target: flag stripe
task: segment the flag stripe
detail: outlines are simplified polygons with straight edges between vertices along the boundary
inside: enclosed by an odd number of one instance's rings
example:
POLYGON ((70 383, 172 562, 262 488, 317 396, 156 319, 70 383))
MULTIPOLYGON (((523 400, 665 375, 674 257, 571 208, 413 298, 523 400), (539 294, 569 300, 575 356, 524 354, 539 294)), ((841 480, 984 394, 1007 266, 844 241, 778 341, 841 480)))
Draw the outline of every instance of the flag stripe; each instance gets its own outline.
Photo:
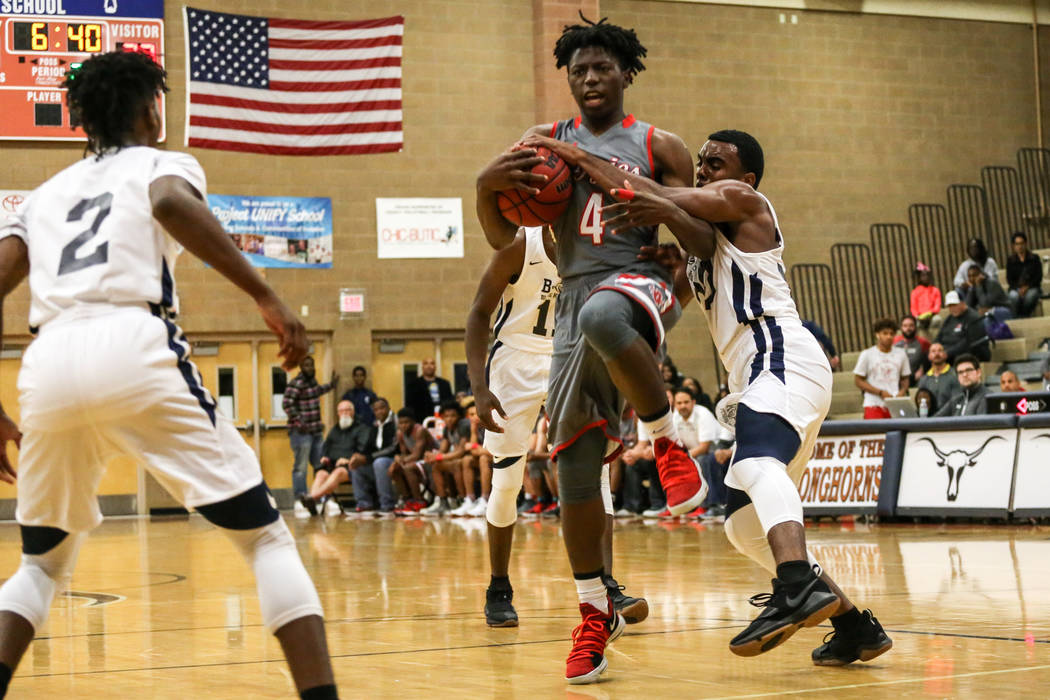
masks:
POLYGON ((368 83, 383 79, 400 79, 401 73, 400 67, 369 68, 357 70, 274 70, 271 65, 270 76, 271 85, 286 82, 340 83, 368 83))
POLYGON ((400 78, 383 78, 385 79, 366 80, 326 83, 296 82, 285 82, 271 81, 270 85, 273 90, 280 90, 294 92, 340 91, 357 90, 372 88, 401 88, 401 82, 400 78))
POLYGON ((401 36, 403 32, 403 26, 398 26, 345 30, 311 30, 291 29, 275 27, 271 21, 269 28, 269 35, 271 39, 293 40, 329 40, 366 39, 389 36, 401 36))
POLYGON ((401 96, 401 89, 384 89, 352 90, 312 95, 295 92, 280 93, 281 91, 223 85, 196 81, 191 81, 190 85, 193 99, 197 98, 198 94, 225 96, 243 99, 290 103, 327 104, 365 100, 396 100, 400 102, 401 96))
MULTIPOLYGON (((191 104, 241 108, 245 110, 255 110, 287 114, 332 114, 362 111, 391 110, 400 110, 402 105, 401 100, 381 100, 333 103, 305 104, 244 99, 219 95, 193 94, 191 104)), ((265 91, 256 91, 265 94, 265 91)))
POLYGON ((361 39, 317 40, 283 39, 275 38, 270 39, 269 44, 271 48, 286 49, 317 49, 324 50, 369 48, 391 46, 402 46, 402 36, 387 36, 361 39))
POLYGON ((376 58, 348 60, 280 60, 270 59, 269 64, 271 71, 275 69, 284 70, 339 70, 390 67, 400 67, 402 59, 398 56, 386 56, 376 58))
POLYGON ((295 147, 224 141, 191 137, 188 142, 189 147, 278 155, 312 156, 325 155, 355 155, 392 152, 402 151, 402 144, 400 143, 314 147, 295 147))
POLYGON ((281 134, 262 132, 246 132, 241 130, 199 126, 193 129, 193 138, 238 142, 254 142, 270 145, 316 147, 330 145, 366 145, 384 143, 401 143, 403 133, 399 130, 350 134, 315 135, 281 134))
POLYGON ((301 20, 282 18, 269 18, 270 26, 286 29, 331 30, 347 30, 380 27, 404 26, 404 18, 400 16, 392 16, 390 17, 357 21, 329 21, 301 20))
POLYGON ((199 104, 194 108, 192 116, 206 117, 215 119, 240 120, 272 124, 302 125, 315 124, 362 124, 372 122, 394 122, 401 123, 403 117, 401 109, 383 109, 337 112, 331 112, 319 117, 316 113, 278 112, 260 109, 235 108, 217 105, 199 104))
POLYGON ((286 48, 282 49, 271 48, 269 52, 269 59, 337 61, 342 60, 360 60, 392 56, 400 58, 402 54, 402 46, 391 46, 387 47, 364 48, 337 50, 315 50, 286 48))
POLYGON ((224 128, 263 133, 276 134, 324 135, 339 134, 349 134, 379 132, 395 132, 400 133, 401 121, 387 122, 344 123, 298 125, 227 119, 194 115, 190 117, 190 126, 224 128))

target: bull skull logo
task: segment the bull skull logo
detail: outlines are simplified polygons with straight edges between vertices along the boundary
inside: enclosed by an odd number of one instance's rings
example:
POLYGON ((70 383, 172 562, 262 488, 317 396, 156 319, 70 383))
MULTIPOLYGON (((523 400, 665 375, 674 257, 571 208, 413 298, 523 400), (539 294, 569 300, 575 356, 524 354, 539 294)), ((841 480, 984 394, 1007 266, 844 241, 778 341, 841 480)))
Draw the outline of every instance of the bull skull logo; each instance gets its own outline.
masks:
POLYGON ((991 441, 998 439, 1005 440, 1000 436, 990 436, 976 451, 970 452, 960 449, 944 452, 929 437, 922 437, 917 441, 928 441, 936 455, 938 467, 945 468, 948 475, 947 500, 952 503, 957 499, 961 477, 966 468, 975 466, 978 457, 991 441))

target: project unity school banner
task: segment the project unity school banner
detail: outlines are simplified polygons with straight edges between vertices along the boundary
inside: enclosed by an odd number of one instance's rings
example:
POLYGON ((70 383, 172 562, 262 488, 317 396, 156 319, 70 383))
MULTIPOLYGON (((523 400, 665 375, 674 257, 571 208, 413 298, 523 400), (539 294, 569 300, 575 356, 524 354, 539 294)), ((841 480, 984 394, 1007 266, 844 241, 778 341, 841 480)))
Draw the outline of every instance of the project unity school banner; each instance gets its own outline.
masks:
POLYGON ((267 196, 216 195, 208 194, 208 202, 210 209, 245 256, 255 267, 306 268, 332 268, 332 207, 330 198, 314 198, 267 196))

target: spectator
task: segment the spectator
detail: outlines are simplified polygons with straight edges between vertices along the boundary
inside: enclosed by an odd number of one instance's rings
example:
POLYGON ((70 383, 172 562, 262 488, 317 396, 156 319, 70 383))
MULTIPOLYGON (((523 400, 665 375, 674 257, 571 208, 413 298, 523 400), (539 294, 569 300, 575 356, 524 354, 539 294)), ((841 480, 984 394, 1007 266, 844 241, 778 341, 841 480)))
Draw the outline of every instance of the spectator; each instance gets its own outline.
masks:
MULTIPOLYGON (((934 399, 933 405, 939 407, 945 405, 951 397, 961 389, 957 376, 948 362, 948 358, 944 346, 938 342, 933 342, 930 347, 928 357, 930 368, 919 381, 919 389, 930 392, 934 399)), ((931 415, 935 412, 931 409, 931 415)))
POLYGON ((730 391, 728 385, 724 384, 720 384, 718 390, 716 404, 729 395, 730 391))
POLYGON ((802 320, 801 323, 815 337, 828 358, 832 371, 836 372, 841 370, 841 361, 838 353, 831 339, 821 327, 812 320, 802 320))
POLYGON ((1043 357, 1040 368, 1044 390, 1050 390, 1050 354, 1048 354, 1043 357))
POLYGON ((436 444, 432 435, 416 420, 414 411, 406 407, 398 411, 398 452, 391 462, 388 473, 391 481, 399 490, 404 500, 403 512, 407 514, 420 512, 426 505, 422 497, 422 487, 425 482, 426 476, 422 460, 425 452, 434 448, 436 444))
POLYGON ((972 264, 977 264, 989 279, 998 279, 998 268, 994 259, 989 255, 983 240, 973 237, 968 244, 968 257, 959 267, 953 281, 956 290, 959 294, 960 298, 964 298, 969 289, 970 283, 968 276, 968 270, 972 264))
MULTIPOLYGON (((337 500, 329 497, 340 484, 350 480, 350 472, 358 470, 371 471, 370 446, 371 426, 356 419, 353 403, 345 399, 337 405, 338 424, 331 429, 323 444, 319 467, 315 468, 315 479, 309 494, 301 497, 301 502, 313 516, 318 514, 318 505, 322 505, 324 514, 330 516, 339 515, 342 511, 337 500)), ((359 493, 354 490, 359 512, 375 510, 375 505, 366 493, 359 493)))
POLYGON ((942 308, 942 299, 940 290, 932 284, 932 270, 922 262, 917 262, 914 274, 916 284, 910 294, 910 312, 916 318, 920 328, 925 331, 930 329, 942 308))
POLYGON ((344 393, 341 399, 353 402, 356 418, 365 425, 372 425, 375 420, 372 404, 376 399, 376 394, 365 385, 367 375, 365 367, 358 365, 353 368, 352 373, 353 387, 344 393))
POLYGON ((900 321, 900 332, 893 339, 894 346, 902 349, 908 357, 911 374, 909 381, 909 386, 915 386, 922 374, 929 349, 931 343, 926 339, 917 335, 917 319, 911 315, 905 315, 900 321))
POLYGON ((624 450, 622 456, 625 467, 624 508, 635 513, 640 513, 645 517, 657 517, 667 512, 666 496, 661 485, 655 464, 655 458, 651 440, 640 422, 636 420, 636 430, 637 440, 633 447, 624 450), (644 483, 647 479, 649 483, 648 492, 648 508, 645 507, 646 494, 644 488, 644 483))
POLYGON ((1007 258, 1006 271, 1009 304, 1014 317, 1029 317, 1037 306, 1042 295, 1042 284, 1043 270, 1040 258, 1028 249, 1028 240, 1025 233, 1018 231, 1013 234, 1012 241, 1013 254, 1007 258))
MULTIPOLYGON (((680 438, 689 454, 698 464, 710 452, 719 432, 719 425, 713 414, 707 408, 697 405, 692 393, 683 387, 673 394, 673 404, 675 411, 673 419, 680 438)), ((686 517, 699 517, 707 513, 702 503, 686 517)))
POLYGON ((680 388, 684 388, 691 392, 696 402, 696 403, 712 412, 714 407, 710 398, 703 390, 700 381, 695 377, 687 376, 682 379, 680 388))
POLYGON ((735 440, 735 434, 725 426, 719 425, 717 434, 711 450, 701 457, 701 469, 705 480, 709 487, 709 493, 704 505, 705 512, 701 517, 706 520, 724 518, 725 516, 728 494, 724 481, 733 453, 733 447, 735 440))
POLYGON ((1005 370, 1000 375, 1000 392, 1022 392, 1027 390, 1016 373, 1010 370, 1005 370))
POLYGON ((953 290, 945 294, 945 304, 950 312, 938 334, 936 341, 942 345, 946 351, 949 362, 954 362, 955 358, 963 354, 973 354, 984 361, 990 359, 990 342, 981 316, 963 302, 958 293, 953 290))
POLYGON ((990 335, 992 331, 992 320, 1003 322, 1013 317, 1008 305, 1010 301, 998 281, 987 277, 979 266, 972 264, 968 271, 968 277, 970 285, 966 300, 968 306, 983 316, 986 330, 990 335))
POLYGON ((682 385, 683 378, 672 359, 668 355, 661 364, 661 373, 664 383, 671 386, 675 390, 682 385))
POLYGON ((366 491, 370 493, 375 490, 378 502, 379 515, 385 517, 392 516, 396 503, 396 496, 389 474, 389 469, 398 449, 398 442, 397 438, 398 424, 390 409, 389 403, 384 397, 377 397, 372 403, 372 408, 376 417, 370 432, 369 440, 372 458, 372 475, 370 479, 364 470, 354 470, 351 474, 355 496, 366 491))
POLYGON ((854 381, 856 386, 864 392, 863 405, 865 419, 890 418, 891 414, 882 399, 898 396, 907 396, 908 380, 911 373, 907 356, 904 351, 893 345, 894 333, 897 324, 890 319, 880 319, 873 324, 873 332, 876 338, 876 344, 862 351, 854 371, 854 381))
POLYGON ((470 435, 470 421, 465 418, 462 406, 454 398, 444 401, 440 406, 441 419, 444 425, 440 442, 436 449, 426 452, 423 459, 431 473, 431 481, 436 497, 432 505, 422 511, 424 515, 467 515, 474 505, 474 498, 467 496, 458 510, 452 501, 457 493, 462 495, 473 492, 473 476, 471 471, 471 486, 464 490, 466 484, 467 464, 472 461, 468 453, 467 445, 470 435))
POLYGON ((985 398, 988 392, 983 383, 983 378, 978 358, 971 354, 963 354, 956 359, 956 370, 961 388, 953 397, 936 412, 936 417, 973 415, 985 413, 985 398))
POLYGON ((526 457, 528 466, 527 479, 531 498, 526 500, 527 507, 522 508, 521 513, 530 516, 539 516, 545 513, 556 515, 560 513, 558 502, 557 473, 555 464, 551 461, 547 441, 547 430, 549 423, 546 413, 542 412, 530 437, 528 451, 526 457), (546 490, 549 498, 543 495, 546 490))
POLYGON ((934 415, 937 409, 937 400, 933 393, 928 388, 920 388, 916 391, 915 398, 915 404, 918 417, 925 418, 934 415))
POLYGON ((467 443, 468 454, 474 461, 479 471, 479 478, 481 486, 481 498, 475 502, 475 509, 469 514, 473 517, 483 517, 487 515, 487 504, 492 492, 493 456, 483 445, 484 441, 485 430, 479 419, 476 404, 472 398, 464 407, 470 426, 470 433, 467 443))
MULTIPOLYGON (((321 420, 320 397, 337 386, 339 378, 333 371, 330 383, 325 385, 318 384, 315 377, 315 364, 312 356, 306 356, 299 365, 300 373, 287 384, 283 395, 282 406, 286 415, 290 445, 294 456, 293 471, 293 489, 296 499, 307 493, 307 464, 312 465, 316 471, 319 465, 323 440, 324 425, 321 420)), ((296 507, 297 514, 304 513, 296 507)))
POLYGON ((437 364, 433 358, 424 358, 421 363, 421 375, 412 380, 406 387, 406 407, 410 408, 418 421, 422 421, 429 417, 434 415, 438 407, 444 402, 454 398, 451 386, 447 380, 436 375, 437 364))

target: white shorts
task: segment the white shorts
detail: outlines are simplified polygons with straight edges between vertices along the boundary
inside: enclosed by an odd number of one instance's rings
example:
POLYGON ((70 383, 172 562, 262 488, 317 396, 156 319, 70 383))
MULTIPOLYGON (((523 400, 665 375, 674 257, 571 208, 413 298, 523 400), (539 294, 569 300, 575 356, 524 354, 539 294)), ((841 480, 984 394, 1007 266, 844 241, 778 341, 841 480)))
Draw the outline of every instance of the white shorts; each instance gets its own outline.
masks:
POLYGON ((125 307, 94 315, 57 319, 46 324, 25 352, 18 380, 23 434, 18 472, 17 521, 24 525, 55 527, 71 533, 93 529, 102 519, 95 495, 107 461, 117 454, 131 455, 142 463, 172 495, 189 508, 224 501, 263 482, 257 458, 235 429, 232 422, 217 412, 215 401, 201 383, 197 368, 188 360, 189 346, 176 324, 151 314, 145 307, 125 307))
POLYGON ((483 445, 496 459, 526 454, 529 438, 540 411, 547 397, 551 358, 550 354, 529 352, 500 344, 493 352, 488 363, 488 380, 490 390, 500 402, 507 416, 506 421, 494 412, 493 419, 504 429, 503 433, 485 432, 483 445))

